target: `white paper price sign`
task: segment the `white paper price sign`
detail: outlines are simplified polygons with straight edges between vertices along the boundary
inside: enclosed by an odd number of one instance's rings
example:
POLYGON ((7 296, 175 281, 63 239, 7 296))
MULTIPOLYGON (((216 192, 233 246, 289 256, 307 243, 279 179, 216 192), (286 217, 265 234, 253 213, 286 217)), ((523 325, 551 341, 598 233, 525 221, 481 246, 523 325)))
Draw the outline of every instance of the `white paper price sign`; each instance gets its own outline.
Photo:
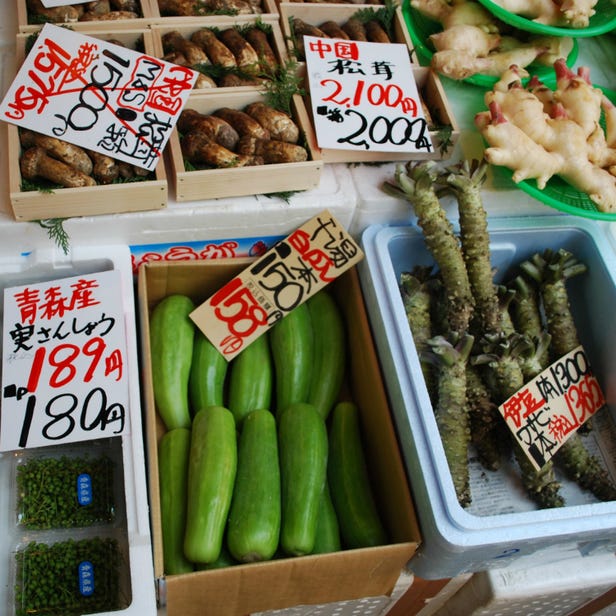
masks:
POLYGON ((117 300, 121 293, 121 273, 116 270, 5 289, 3 327, 2 410, 0 418, 0 450, 4 451, 113 436, 127 432, 129 428, 129 392, 125 325, 122 303, 117 300))
POLYGON ((47 23, 37 37, 33 47, 0 105, 0 119, 39 132, 129 163, 148 170, 154 170, 197 77, 197 72, 114 44, 47 23))
POLYGON ((301 304, 363 258, 363 253, 357 244, 329 211, 326 210, 311 219, 275 245, 252 264, 231 280, 191 313, 190 317, 226 359, 230 360, 242 350, 297 306, 301 304))
POLYGON ((304 36, 312 108, 318 144, 321 148, 407 152, 432 152, 433 147, 414 78, 406 45, 362 42, 304 36))
POLYGON ((499 409, 509 428, 535 468, 539 470, 558 450, 571 434, 605 405, 605 399, 582 346, 580 346, 556 361, 502 404, 499 409))

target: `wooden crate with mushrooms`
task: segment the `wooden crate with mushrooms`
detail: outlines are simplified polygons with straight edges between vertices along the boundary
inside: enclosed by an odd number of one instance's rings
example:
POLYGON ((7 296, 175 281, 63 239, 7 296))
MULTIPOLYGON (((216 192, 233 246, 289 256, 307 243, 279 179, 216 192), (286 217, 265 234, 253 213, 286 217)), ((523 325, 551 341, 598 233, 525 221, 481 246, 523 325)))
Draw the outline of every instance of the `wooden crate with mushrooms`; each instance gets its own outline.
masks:
POLYGON ((298 95, 292 96, 290 113, 273 106, 262 92, 254 90, 224 94, 192 95, 184 108, 169 142, 168 153, 172 170, 170 174, 175 186, 175 200, 179 202, 214 198, 291 192, 315 188, 319 182, 323 164, 315 144, 314 134, 302 98, 298 95))
MULTIPOLYGON (((9 161, 13 161, 9 167, 9 195, 14 217, 22 221, 161 209, 167 205, 168 187, 166 172, 162 158, 152 172, 38 132, 21 128, 13 124, 7 124, 9 161)), ((148 30, 126 30, 92 33, 92 36, 122 45, 151 55, 152 33, 148 30)), ((17 54, 18 66, 22 63, 28 48, 35 40, 36 34, 19 34, 17 38, 17 54)))
POLYGON ((198 93, 215 92, 229 88, 252 89, 266 86, 285 66, 288 60, 288 54, 277 16, 254 17, 250 16, 238 16, 234 18, 218 19, 213 24, 212 19, 189 19, 180 23, 152 25, 154 55, 170 62, 190 67, 200 73, 192 92, 198 93))

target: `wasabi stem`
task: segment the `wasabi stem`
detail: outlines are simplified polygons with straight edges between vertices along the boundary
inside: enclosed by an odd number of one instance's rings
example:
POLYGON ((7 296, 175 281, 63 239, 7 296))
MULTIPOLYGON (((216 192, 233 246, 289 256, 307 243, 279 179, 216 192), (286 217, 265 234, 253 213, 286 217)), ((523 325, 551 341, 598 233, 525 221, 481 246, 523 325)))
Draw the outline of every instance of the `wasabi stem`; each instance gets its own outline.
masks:
POLYGON ((485 182, 488 165, 485 161, 465 161, 454 167, 450 168, 445 180, 456 196, 458 203, 460 234, 463 255, 475 303, 475 318, 477 331, 492 333, 500 331, 500 322, 499 301, 495 287, 491 262, 490 240, 488 231, 487 214, 483 204, 481 190, 485 182))
POLYGON ((397 166, 394 183, 385 182, 382 189, 389 194, 410 201, 423 233, 425 242, 439 268, 446 294, 450 328, 452 332, 461 335, 468 331, 469 325, 473 312, 474 300, 459 241, 441 205, 435 188, 438 175, 434 161, 419 161, 397 166))
MULTIPOLYGON (((566 282, 571 278, 586 272, 586 266, 578 260, 571 252, 562 249, 557 251, 547 250, 540 254, 536 254, 520 266, 525 275, 537 282, 548 329, 551 335, 551 352, 554 360, 562 356, 579 346, 580 342, 574 319, 570 309, 570 305, 566 282)), ((616 489, 610 476, 597 458, 588 452, 579 433, 584 428, 587 432, 589 428, 587 421, 579 430, 570 435, 556 453, 553 459, 556 464, 563 469, 567 476, 582 488, 590 491, 599 500, 616 500, 616 489)))
POLYGON ((466 368, 474 338, 467 334, 461 337, 456 344, 442 336, 436 336, 428 341, 430 349, 426 354, 426 358, 437 366, 438 374, 438 400, 435 409, 435 416, 458 500, 462 507, 467 507, 471 501, 470 482, 468 462, 468 448, 470 441, 470 428, 466 402, 466 368))
MULTIPOLYGON (((432 307, 432 293, 430 288, 434 280, 431 274, 432 268, 417 267, 411 272, 403 272, 400 277, 400 290, 405 311, 415 346, 420 357, 427 348, 427 341, 433 336, 431 315, 432 307)), ((433 398, 435 394, 436 385, 433 367, 429 362, 421 361, 421 367, 429 394, 433 398)))

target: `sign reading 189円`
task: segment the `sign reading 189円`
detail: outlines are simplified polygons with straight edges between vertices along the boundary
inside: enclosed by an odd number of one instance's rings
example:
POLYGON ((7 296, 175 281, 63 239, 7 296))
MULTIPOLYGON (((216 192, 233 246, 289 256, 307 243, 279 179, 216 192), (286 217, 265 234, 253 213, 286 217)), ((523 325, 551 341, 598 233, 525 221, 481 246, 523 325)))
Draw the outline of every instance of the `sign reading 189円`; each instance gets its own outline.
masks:
POLYGON ((127 432, 129 421, 129 391, 125 324, 121 296, 121 274, 116 270, 9 288, 4 291, 2 388, 2 412, 0 418, 0 450, 4 451, 114 436, 127 432))
POLYGON ((30 52, 0 106, 0 119, 149 170, 154 170, 196 79, 197 73, 189 68, 178 66, 115 44, 47 23, 39 33, 30 52))
POLYGON ((312 109, 318 143, 321 148, 402 152, 433 152, 433 147, 410 62, 408 48, 402 44, 373 43, 305 36, 304 41, 312 109))

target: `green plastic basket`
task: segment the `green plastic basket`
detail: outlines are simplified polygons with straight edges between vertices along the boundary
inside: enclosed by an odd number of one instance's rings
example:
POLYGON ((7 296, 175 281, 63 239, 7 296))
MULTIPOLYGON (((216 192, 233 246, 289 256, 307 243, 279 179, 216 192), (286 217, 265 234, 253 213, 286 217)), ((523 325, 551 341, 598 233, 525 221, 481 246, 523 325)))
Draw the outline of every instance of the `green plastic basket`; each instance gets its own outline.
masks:
POLYGON ((506 10, 491 0, 478 0, 478 2, 491 12, 494 16, 506 23, 519 29, 538 34, 558 36, 573 36, 577 38, 597 36, 612 31, 616 26, 616 4, 611 0, 598 0, 595 9, 595 14, 590 18, 588 28, 561 27, 546 25, 510 12, 506 10))
MULTIPOLYGON (((442 31, 442 26, 437 22, 426 17, 412 7, 409 0, 404 0, 402 7, 403 16, 418 60, 422 65, 429 66, 434 52, 429 41, 429 35, 442 31)), ((489 89, 498 81, 499 77, 477 74, 462 80, 466 83, 489 89)), ((542 80, 553 75, 553 67, 532 64, 526 69, 542 80)), ((567 66, 572 67, 578 59, 579 47, 577 41, 573 38, 573 47, 567 59, 567 66)))

